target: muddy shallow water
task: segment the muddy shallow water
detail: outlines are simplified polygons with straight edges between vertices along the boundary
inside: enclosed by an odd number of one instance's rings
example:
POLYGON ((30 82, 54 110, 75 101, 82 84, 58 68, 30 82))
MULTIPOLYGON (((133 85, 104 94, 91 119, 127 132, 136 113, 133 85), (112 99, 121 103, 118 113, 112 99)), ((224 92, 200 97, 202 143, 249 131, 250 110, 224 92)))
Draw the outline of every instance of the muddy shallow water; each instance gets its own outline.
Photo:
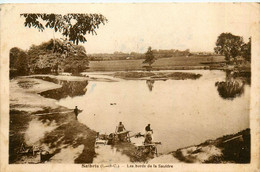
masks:
MULTIPOLYGON (((81 96, 63 98, 58 101, 59 105, 71 108, 77 106, 84 111, 79 114, 78 120, 92 129, 99 132, 108 134, 114 132, 116 127, 121 120, 126 129, 131 131, 132 134, 139 132, 144 132, 145 127, 149 122, 154 132, 154 141, 159 141, 163 144, 157 148, 159 153, 166 153, 183 147, 201 143, 208 139, 213 139, 228 134, 235 133, 249 127, 249 108, 250 86, 246 84, 240 85, 239 90, 235 90, 235 97, 233 94, 232 99, 221 97, 216 82, 226 81, 228 79, 224 71, 220 71, 199 70, 197 71, 186 71, 201 74, 203 76, 196 80, 169 80, 165 81, 133 80, 115 79, 119 82, 111 82, 89 81, 85 94, 81 96)), ((112 78, 104 73, 86 73, 90 76, 112 78)), ((227 89, 231 95, 232 94, 232 89, 227 89)), ((229 83, 233 80, 229 78, 229 83)))

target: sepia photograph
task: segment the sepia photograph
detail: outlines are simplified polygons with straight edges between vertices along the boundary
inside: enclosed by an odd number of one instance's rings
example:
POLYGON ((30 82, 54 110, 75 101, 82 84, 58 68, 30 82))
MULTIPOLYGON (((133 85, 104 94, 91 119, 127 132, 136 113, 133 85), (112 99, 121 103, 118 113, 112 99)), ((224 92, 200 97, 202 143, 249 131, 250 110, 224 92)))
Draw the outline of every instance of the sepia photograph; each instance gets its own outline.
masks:
POLYGON ((6 113, 2 113, 6 123, 0 127, 7 131, 7 150, 5 159, 9 165, 20 164, 78 164, 82 168, 150 168, 174 168, 175 164, 250 164, 254 158, 252 149, 252 119, 256 119, 252 115, 250 103, 254 94, 251 87, 255 84, 252 79, 253 57, 252 41, 260 40, 255 28, 259 25, 259 4, 255 3, 161 3, 121 4, 9 4, 1 6, 1 40, 7 41, 0 46, 7 52, 2 58, 6 70, 0 69, 7 79, 5 83, 1 78, 1 85, 6 84, 5 89, 9 90, 5 97, 6 113))

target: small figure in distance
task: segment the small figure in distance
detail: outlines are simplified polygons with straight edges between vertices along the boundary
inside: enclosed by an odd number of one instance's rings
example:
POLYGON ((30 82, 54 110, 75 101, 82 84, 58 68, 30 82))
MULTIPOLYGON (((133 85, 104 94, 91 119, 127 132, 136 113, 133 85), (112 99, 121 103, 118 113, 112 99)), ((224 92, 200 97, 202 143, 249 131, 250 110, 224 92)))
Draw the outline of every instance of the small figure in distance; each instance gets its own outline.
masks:
POLYGON ((76 119, 77 121, 78 117, 77 119, 78 114, 78 109, 76 105, 74 111, 76 119))
POLYGON ((149 133, 153 134, 153 130, 151 128, 149 123, 145 128, 146 134, 149 133))
POLYGON ((119 124, 117 128, 117 132, 121 132, 125 130, 125 128, 123 124, 121 123, 123 122, 119 122, 119 124))

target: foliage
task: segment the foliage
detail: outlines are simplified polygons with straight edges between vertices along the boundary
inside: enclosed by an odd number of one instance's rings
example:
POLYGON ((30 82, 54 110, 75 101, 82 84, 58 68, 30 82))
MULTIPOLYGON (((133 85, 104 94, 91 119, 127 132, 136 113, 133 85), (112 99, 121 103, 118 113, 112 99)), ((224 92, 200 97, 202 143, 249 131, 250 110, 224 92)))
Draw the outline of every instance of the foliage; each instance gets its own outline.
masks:
POLYGON ((9 74, 13 75, 27 75, 29 71, 28 68, 28 58, 26 52, 19 48, 15 47, 10 50, 10 72, 13 71, 15 71, 16 74, 12 73, 9 74))
POLYGON ((63 71, 70 72, 73 74, 78 74, 86 69, 89 63, 86 53, 85 48, 82 46, 72 44, 67 41, 63 41, 56 39, 56 43, 54 47, 54 39, 43 43, 37 46, 36 45, 32 45, 27 52, 15 47, 10 50, 10 74, 11 78, 17 75, 38 74, 45 74, 62 72, 63 71))
POLYGON ((83 71, 86 70, 89 63, 86 53, 85 48, 82 46, 74 46, 74 53, 70 53, 69 57, 64 60, 62 64, 63 67, 65 72, 70 72, 74 74, 78 74, 83 71))
MULTIPOLYGON (((61 53, 55 52, 53 52, 53 40, 49 40, 51 41, 45 42, 37 46, 36 45, 32 45, 28 51, 29 62, 29 66, 31 73, 51 73, 51 69, 58 63, 61 58, 61 53)), ((59 45, 57 41, 57 46, 59 45)))
POLYGON ((32 45, 28 52, 30 73, 49 73, 54 72, 56 73, 60 70, 70 72, 77 74, 85 70, 89 62, 88 61, 84 47, 78 45, 79 42, 85 43, 87 41, 85 37, 86 34, 97 34, 95 29, 98 29, 100 24, 104 24, 108 21, 103 15, 99 14, 69 14, 63 15, 59 14, 33 13, 25 13, 20 15, 26 19, 24 23, 25 27, 32 27, 37 29, 42 32, 47 28, 51 28, 55 32, 59 32, 66 38, 63 40, 55 39, 55 38, 38 46, 32 45), (72 45, 74 44, 78 46, 72 45))
POLYGON ((219 94, 222 98, 232 100, 237 97, 241 96, 244 92, 244 83, 234 80, 228 80, 230 81, 225 81, 217 82, 214 84, 218 87, 217 88, 219 94))
POLYGON ((220 54, 225 56, 226 62, 227 60, 229 64, 232 60, 236 61, 236 57, 241 54, 242 45, 244 44, 243 39, 242 37, 234 35, 230 33, 223 33, 219 35, 216 43, 216 47, 214 49, 216 53, 220 54))
POLYGON ((251 62, 251 38, 249 38, 249 42, 244 44, 242 47, 242 49, 241 52, 242 50, 241 54, 245 59, 246 60, 250 62, 251 62))
POLYGON ((33 27, 38 29, 40 31, 44 31, 45 28, 49 28, 54 29, 55 32, 59 32, 70 41, 78 45, 79 41, 83 43, 87 41, 85 37, 86 34, 97 34, 95 30, 98 28, 100 24, 105 24, 108 20, 101 14, 72 14, 74 13, 63 15, 59 14, 33 13, 25 13, 20 16, 25 17, 25 21, 24 23, 25 27, 29 27, 29 28, 33 27))
POLYGON ((29 60, 30 68, 33 74, 34 73, 49 73, 53 72, 57 73, 59 70, 74 73, 72 74, 77 74, 85 70, 89 62, 87 58, 86 52, 84 46, 74 45, 66 41, 63 41, 56 39, 56 43, 54 46, 54 40, 51 40, 43 43, 38 46, 32 45, 28 51, 29 60))
POLYGON ((152 49, 150 46, 145 54, 145 61, 144 59, 143 63, 148 63, 150 67, 155 61, 155 58, 153 54, 152 49))

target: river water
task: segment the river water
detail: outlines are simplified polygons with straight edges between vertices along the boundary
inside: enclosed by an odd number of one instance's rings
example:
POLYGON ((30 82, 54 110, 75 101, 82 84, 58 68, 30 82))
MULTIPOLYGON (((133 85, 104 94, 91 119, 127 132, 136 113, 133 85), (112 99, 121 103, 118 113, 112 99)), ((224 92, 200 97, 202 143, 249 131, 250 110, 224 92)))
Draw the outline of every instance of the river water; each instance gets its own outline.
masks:
MULTIPOLYGON (((209 139, 213 139, 228 134, 232 134, 247 128, 249 128, 249 110, 250 86, 246 84, 236 92, 236 96, 231 96, 231 98, 221 96, 220 91, 222 87, 219 90, 216 83, 222 81, 227 84, 227 77, 225 71, 213 70, 196 70, 192 71, 185 71, 202 74, 202 77, 196 80, 171 80, 163 81, 129 80, 119 79, 115 82, 89 81, 86 93, 82 96, 64 98, 58 101, 59 105, 71 108, 77 107, 83 110, 79 115, 78 120, 92 129, 101 133, 108 134, 114 132, 116 127, 121 120, 126 129, 131 131, 132 134, 139 132, 144 133, 144 129, 147 124, 151 124, 151 127, 154 131, 153 140, 162 142, 162 145, 158 146, 158 152, 162 153, 166 153, 183 147, 201 143, 209 139)), ((103 73, 87 73, 89 76, 112 78, 103 73)), ((231 89, 223 89, 227 91, 231 89)))

